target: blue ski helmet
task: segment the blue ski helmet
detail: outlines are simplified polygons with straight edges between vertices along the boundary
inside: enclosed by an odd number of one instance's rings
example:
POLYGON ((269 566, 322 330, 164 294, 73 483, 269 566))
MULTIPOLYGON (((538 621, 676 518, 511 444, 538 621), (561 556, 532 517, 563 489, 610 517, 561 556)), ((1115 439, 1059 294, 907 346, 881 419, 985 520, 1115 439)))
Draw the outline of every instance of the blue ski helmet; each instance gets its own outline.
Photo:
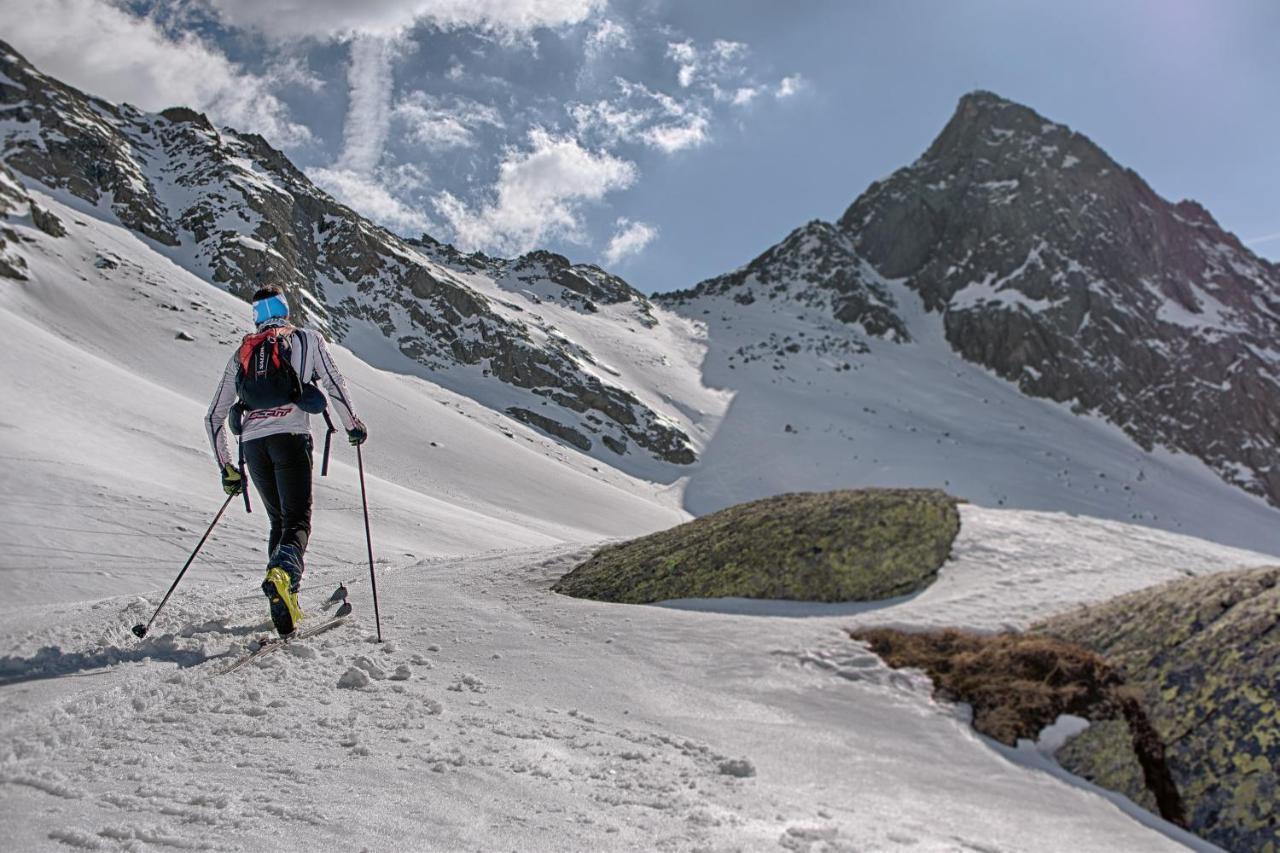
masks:
POLYGON ((253 317, 255 324, 261 325, 275 319, 283 319, 289 317, 289 307, 283 295, 277 290, 260 290, 255 294, 253 302, 253 317))

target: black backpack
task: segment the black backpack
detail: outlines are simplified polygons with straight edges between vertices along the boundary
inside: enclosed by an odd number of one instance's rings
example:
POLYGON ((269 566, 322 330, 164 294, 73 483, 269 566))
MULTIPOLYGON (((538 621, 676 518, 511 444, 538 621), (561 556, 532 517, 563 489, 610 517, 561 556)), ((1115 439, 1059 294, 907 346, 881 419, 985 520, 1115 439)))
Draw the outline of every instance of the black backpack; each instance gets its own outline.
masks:
POLYGON ((239 350, 239 368, 236 381, 236 389, 240 404, 246 410, 258 410, 298 403, 302 399, 303 389, 298 375, 291 362, 293 328, 289 326, 278 326, 244 337, 239 350))

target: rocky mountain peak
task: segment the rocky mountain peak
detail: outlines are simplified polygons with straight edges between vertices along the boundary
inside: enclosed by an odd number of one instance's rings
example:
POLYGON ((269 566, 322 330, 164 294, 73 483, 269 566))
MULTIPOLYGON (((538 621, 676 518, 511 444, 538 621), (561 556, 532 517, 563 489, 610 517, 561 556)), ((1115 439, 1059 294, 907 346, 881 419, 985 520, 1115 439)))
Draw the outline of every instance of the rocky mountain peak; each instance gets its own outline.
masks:
POLYGON ((183 123, 189 123, 210 132, 214 131, 214 127, 206 115, 185 107, 171 107, 160 112, 161 116, 176 124, 183 123))
POLYGON ((1148 447, 1159 444, 1201 457, 1231 481, 1280 503, 1280 367, 1280 278, 1275 267, 1252 254, 1195 201, 1171 203, 1082 134, 990 93, 967 94, 942 132, 919 160, 869 188, 839 220, 859 256, 887 277, 901 279, 921 295, 927 308, 944 315, 947 338, 958 352, 1016 382, 1027 391, 1104 415, 1148 447))
POLYGON ((1043 137, 1071 132, 1066 128, 1050 121, 1029 108, 988 91, 980 90, 964 95, 960 100, 952 117, 924 155, 925 160, 966 156, 982 156, 991 150, 1005 147, 1009 142, 1018 145, 1038 141, 1043 137))

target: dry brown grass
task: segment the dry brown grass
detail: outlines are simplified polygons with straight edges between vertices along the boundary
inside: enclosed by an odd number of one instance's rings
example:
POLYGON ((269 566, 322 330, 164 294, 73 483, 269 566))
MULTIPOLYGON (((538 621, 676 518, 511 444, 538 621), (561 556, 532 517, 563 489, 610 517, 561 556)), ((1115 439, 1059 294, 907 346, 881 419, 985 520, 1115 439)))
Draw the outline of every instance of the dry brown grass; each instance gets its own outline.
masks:
POLYGON ((1164 818, 1185 827, 1185 810, 1164 758, 1164 748, 1134 691, 1126 687, 1119 670, 1098 654, 1073 643, 1034 634, 977 635, 954 630, 912 633, 882 627, 852 631, 851 637, 864 642, 891 667, 923 669, 933 681, 936 693, 947 700, 968 703, 973 709, 973 726, 980 732, 1012 747, 1020 738, 1033 740, 1063 713, 1094 720, 1124 719, 1128 723, 1136 755, 1164 818))

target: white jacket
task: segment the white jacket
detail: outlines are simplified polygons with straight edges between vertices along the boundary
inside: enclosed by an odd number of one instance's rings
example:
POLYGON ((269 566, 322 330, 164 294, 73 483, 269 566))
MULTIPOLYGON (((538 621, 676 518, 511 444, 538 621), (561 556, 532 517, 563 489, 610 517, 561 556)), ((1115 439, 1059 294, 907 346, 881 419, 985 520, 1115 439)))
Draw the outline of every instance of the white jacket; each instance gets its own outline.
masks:
MULTIPOLYGON (((344 378, 335 366, 323 337, 317 331, 294 328, 292 335, 290 361, 302 384, 318 382, 327 392, 332 407, 347 430, 363 425, 354 413, 344 378)), ((235 464, 228 447, 226 419, 237 398, 236 381, 239 368, 237 345, 218 384, 206 417, 206 429, 220 469, 228 463, 235 464)), ((275 408, 245 412, 241 440, 248 441, 276 434, 289 433, 310 435, 310 414, 290 403, 275 408)))

